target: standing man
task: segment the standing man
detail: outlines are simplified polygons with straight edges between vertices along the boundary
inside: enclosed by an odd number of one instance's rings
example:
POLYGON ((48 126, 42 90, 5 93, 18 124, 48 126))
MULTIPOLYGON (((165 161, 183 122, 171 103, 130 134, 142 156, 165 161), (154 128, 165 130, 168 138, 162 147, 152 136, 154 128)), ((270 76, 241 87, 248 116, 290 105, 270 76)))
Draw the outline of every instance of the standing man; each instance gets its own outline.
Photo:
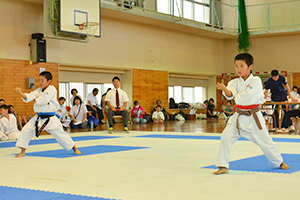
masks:
MULTIPOLYGON (((292 97, 290 93, 290 88, 284 76, 280 75, 279 74, 278 70, 272 70, 271 73, 271 77, 266 81, 265 86, 265 99, 266 99, 268 95, 268 91, 270 88, 271 96, 271 100, 275 102, 283 102, 287 101, 287 96, 292 99, 292 97), (285 89, 286 86, 286 91, 285 89)), ((279 117, 278 110, 277 111, 278 105, 276 105, 273 118, 273 128, 275 128, 275 131, 281 132, 281 130, 277 130, 279 127, 279 120, 278 122, 279 117), (275 116, 275 120, 274 118, 275 116)), ((286 106, 282 104, 282 108, 286 108, 286 106)), ((293 128, 292 126, 291 129, 293 128)))
POLYGON ((101 124, 105 124, 101 121, 104 117, 103 116, 102 110, 99 107, 98 101, 96 97, 98 94, 99 90, 96 88, 94 88, 92 92, 93 93, 89 93, 86 99, 86 106, 88 111, 92 111, 92 114, 95 118, 96 116, 96 112, 98 115, 100 125, 101 124))
POLYGON ((106 95, 105 100, 109 108, 108 111, 107 116, 109 124, 109 133, 112 134, 113 132, 113 116, 116 115, 122 115, 123 119, 123 123, 124 127, 123 131, 129 133, 129 131, 127 127, 128 123, 128 111, 126 110, 125 109, 129 100, 126 92, 121 89, 120 88, 120 81, 119 77, 115 76, 112 80, 113 86, 114 84, 114 89, 110 90, 106 95))

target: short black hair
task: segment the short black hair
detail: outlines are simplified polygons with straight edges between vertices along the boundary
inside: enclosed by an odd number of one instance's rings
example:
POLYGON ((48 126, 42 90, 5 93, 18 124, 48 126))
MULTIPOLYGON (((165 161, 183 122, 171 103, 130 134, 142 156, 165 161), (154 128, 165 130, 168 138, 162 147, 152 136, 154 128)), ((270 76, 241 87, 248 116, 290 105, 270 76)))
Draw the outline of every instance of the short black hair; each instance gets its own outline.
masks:
POLYGON ((67 100, 63 97, 59 97, 58 101, 59 99, 59 101, 62 100, 67 100))
POLYGON ((158 100, 157 99, 156 104, 159 102, 163 103, 160 101, 162 100, 158 100))
POLYGON ((139 103, 136 99, 134 102, 134 105, 140 104, 139 103))
POLYGON ((247 53, 241 53, 237 55, 234 59, 234 61, 239 60, 244 60, 248 66, 249 67, 251 65, 253 65, 253 60, 254 60, 251 54, 247 53))
POLYGON ((4 99, 0 99, 0 101, 4 101, 5 103, 5 100, 4 99))
POLYGON ((4 104, 0 106, 0 109, 3 108, 6 110, 10 109, 9 108, 6 104, 4 104))
POLYGON ((300 86, 297 90, 297 92, 300 96, 300 86))
POLYGON ((212 98, 210 98, 209 101, 213 101, 214 103, 214 99, 212 98))
POLYGON ((92 92, 94 93, 95 92, 99 92, 99 89, 98 88, 94 88, 92 92))
POLYGON ((158 104, 155 108, 160 107, 158 108, 163 108, 159 105, 158 104))
POLYGON ((11 113, 10 108, 13 107, 14 109, 14 106, 12 105, 8 105, 8 113, 10 114, 11 113))
POLYGON ((271 73, 272 78, 274 76, 280 75, 279 74, 278 70, 272 70, 271 73))
POLYGON ((120 78, 118 76, 114 76, 116 77, 113 77, 112 82, 116 79, 120 81, 120 78))
POLYGON ((81 105, 82 103, 82 101, 80 97, 78 96, 76 96, 73 101, 73 107, 75 105, 75 101, 77 98, 80 102, 81 105))
POLYGON ((40 73, 39 76, 44 76, 45 77, 47 81, 52 80, 52 76, 51 72, 47 71, 44 71, 40 73))
POLYGON ((77 89, 73 88, 71 91, 71 94, 73 94, 73 91, 77 91, 75 92, 78 93, 77 89))
POLYGON ((294 88, 298 89, 298 87, 297 86, 293 86, 293 89, 296 89, 294 88))

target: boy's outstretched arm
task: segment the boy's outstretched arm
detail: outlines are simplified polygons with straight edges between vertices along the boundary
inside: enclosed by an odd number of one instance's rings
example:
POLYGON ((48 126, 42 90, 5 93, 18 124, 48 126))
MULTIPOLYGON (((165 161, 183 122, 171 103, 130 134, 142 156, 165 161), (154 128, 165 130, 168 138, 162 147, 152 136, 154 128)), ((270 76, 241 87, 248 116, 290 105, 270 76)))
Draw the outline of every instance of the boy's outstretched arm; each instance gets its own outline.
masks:
POLYGON ((216 86, 218 90, 220 90, 224 91, 225 95, 228 97, 232 97, 233 95, 231 91, 222 83, 217 82, 217 85, 216 86))
POLYGON ((16 93, 20 95, 20 96, 26 100, 27 100, 27 96, 23 93, 22 92, 21 88, 17 87, 16 86, 15 91, 16 93))

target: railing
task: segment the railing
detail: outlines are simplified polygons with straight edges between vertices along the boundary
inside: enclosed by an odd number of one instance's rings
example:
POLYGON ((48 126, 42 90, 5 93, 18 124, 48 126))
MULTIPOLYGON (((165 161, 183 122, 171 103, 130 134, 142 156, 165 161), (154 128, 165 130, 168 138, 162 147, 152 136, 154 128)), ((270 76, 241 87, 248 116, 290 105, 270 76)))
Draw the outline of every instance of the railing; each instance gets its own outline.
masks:
MULTIPOLYGON (((237 5, 229 5, 213 0, 164 0, 165 4, 165 10, 159 8, 158 0, 124 0, 101 0, 103 1, 114 2, 121 7, 129 9, 132 8, 145 10, 157 13, 162 13, 168 16, 174 20, 174 22, 185 20, 198 24, 200 26, 208 26, 223 30, 229 34, 237 34, 238 30, 238 9, 237 5), (128 4, 127 2, 136 2, 132 5, 128 4)), ((246 10, 247 8, 248 26, 250 32, 261 31, 266 31, 293 28, 300 28, 300 0, 292 0, 281 2, 260 4, 254 5, 247 5, 246 10)))
POLYGON ((289 1, 263 4, 247 6, 248 25, 250 31, 269 30, 281 29, 294 28, 300 28, 300 0, 295 0, 293 1, 289 1))

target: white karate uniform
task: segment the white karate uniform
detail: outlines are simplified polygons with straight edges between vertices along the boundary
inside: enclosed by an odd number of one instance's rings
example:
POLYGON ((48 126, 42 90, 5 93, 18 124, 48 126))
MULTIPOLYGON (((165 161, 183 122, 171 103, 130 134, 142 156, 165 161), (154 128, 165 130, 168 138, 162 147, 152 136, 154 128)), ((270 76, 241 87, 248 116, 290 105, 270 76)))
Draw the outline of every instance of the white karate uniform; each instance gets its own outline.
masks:
POLYGON ((153 119, 158 119, 158 120, 162 119, 164 121, 165 120, 164 115, 162 111, 157 112, 156 110, 154 113, 153 111, 152 118, 153 119))
MULTIPOLYGON (((221 138, 217 160, 216 165, 218 167, 224 167, 229 168, 230 152, 232 145, 242 136, 248 139, 256 144, 261 148, 265 155, 271 167, 277 168, 284 161, 276 145, 270 136, 266 127, 265 121, 262 115, 261 111, 256 112, 263 130, 259 130, 253 116, 240 115, 238 120, 239 124, 238 124, 241 136, 239 134, 236 125, 236 121, 239 114, 236 112, 230 117, 226 127, 223 131, 221 138)), ((250 105, 261 104, 263 103, 264 99, 262 84, 261 79, 257 76, 255 77, 251 74, 245 82, 242 78, 235 79, 229 82, 227 88, 232 92, 233 96, 231 97, 226 96, 223 91, 223 95, 229 100, 234 98, 237 105, 248 106, 250 105)))
POLYGON ((62 121, 64 121, 64 119, 67 113, 66 108, 64 105, 59 105, 58 110, 54 113, 59 116, 61 117, 59 119, 62 121), (58 111, 59 110, 61 111, 58 111))
POLYGON ((0 140, 17 140, 21 132, 18 130, 17 125, 17 120, 16 118, 13 114, 9 114, 9 119, 3 116, 0 120, 0 132, 1 132, 8 137, 7 138, 3 137, 0 138, 0 140))
MULTIPOLYGON (((22 98, 24 102, 28 103, 35 100, 34 107, 34 111, 38 113, 42 113, 57 112, 59 105, 57 99, 57 91, 55 87, 50 85, 42 92, 41 88, 26 94, 27 99, 22 98)), ((51 117, 49 122, 44 129, 45 130, 50 133, 63 148, 68 151, 72 149, 75 144, 71 137, 70 137, 68 133, 63 130, 62 125, 59 119, 55 116, 51 117)), ((35 115, 23 128, 20 136, 16 144, 17 147, 27 148, 30 141, 36 134, 36 129, 35 125, 38 115, 35 115)), ((39 118, 38 127, 40 128, 47 119, 43 119, 39 118)))

